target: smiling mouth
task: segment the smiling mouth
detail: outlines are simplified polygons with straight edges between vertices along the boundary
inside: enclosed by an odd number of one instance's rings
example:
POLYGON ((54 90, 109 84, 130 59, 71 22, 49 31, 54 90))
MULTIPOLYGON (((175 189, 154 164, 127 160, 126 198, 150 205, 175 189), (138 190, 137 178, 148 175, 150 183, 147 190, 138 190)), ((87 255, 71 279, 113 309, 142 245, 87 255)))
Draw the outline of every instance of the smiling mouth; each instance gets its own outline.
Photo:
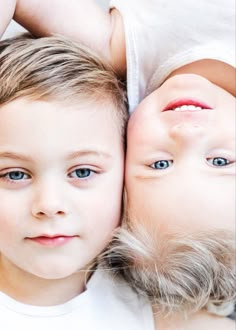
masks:
POLYGON ((212 110, 212 107, 202 102, 192 99, 179 99, 181 100, 176 100, 169 103, 162 111, 163 112, 170 111, 179 112, 183 112, 187 111, 192 112, 207 110, 212 110))

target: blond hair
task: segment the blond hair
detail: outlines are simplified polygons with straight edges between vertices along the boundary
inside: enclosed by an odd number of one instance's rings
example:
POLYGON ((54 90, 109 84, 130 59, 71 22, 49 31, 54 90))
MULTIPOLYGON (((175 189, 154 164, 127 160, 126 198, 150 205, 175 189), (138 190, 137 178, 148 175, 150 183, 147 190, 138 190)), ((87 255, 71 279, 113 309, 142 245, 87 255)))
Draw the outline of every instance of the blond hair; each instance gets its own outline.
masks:
POLYGON ((148 297, 154 307, 155 312, 166 315, 180 314, 187 316, 204 308, 214 314, 225 316, 233 313, 236 296, 235 234, 226 231, 198 232, 190 234, 178 233, 164 234, 153 228, 148 228, 126 217, 122 227, 117 229, 111 242, 107 249, 100 258, 99 262, 104 268, 108 269, 119 278, 123 279, 129 283, 135 291, 148 297))
POLYGON ((55 36, 39 38, 38 39, 29 34, 24 34, 17 37, 0 41, 0 105, 14 100, 20 97, 27 97, 34 100, 41 99, 47 99, 70 103, 75 102, 82 98, 112 106, 115 110, 121 130, 122 136, 125 134, 126 121, 128 116, 127 112, 125 88, 116 76, 112 68, 103 59, 86 47, 61 36, 55 36))

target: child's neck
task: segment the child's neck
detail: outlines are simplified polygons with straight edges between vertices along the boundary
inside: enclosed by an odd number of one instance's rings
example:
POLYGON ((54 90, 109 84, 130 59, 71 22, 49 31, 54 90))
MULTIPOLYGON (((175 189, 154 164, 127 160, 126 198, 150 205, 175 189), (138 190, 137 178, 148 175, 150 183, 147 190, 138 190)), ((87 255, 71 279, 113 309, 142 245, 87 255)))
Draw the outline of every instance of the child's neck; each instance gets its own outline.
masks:
POLYGON ((19 269, 14 268, 14 272, 9 266, 8 272, 2 270, 0 266, 0 291, 6 294, 12 298, 22 303, 31 305, 40 306, 48 306, 62 304, 68 301, 81 293, 85 290, 85 272, 80 272, 76 273, 66 278, 60 279, 43 279, 28 273, 26 273, 19 269))

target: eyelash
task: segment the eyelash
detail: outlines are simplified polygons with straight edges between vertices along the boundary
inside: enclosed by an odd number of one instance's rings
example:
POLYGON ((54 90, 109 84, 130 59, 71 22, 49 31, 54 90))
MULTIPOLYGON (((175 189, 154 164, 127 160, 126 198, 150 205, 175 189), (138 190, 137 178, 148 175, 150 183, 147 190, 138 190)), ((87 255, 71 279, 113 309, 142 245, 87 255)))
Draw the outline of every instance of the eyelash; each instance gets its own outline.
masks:
POLYGON ((69 177, 73 179, 84 180, 82 181, 88 180, 95 174, 96 174, 100 173, 96 171, 91 169, 92 168, 86 167, 83 167, 75 169, 69 173, 69 177), (83 177, 79 177, 78 175, 74 176, 71 175, 74 173, 78 172, 81 171, 86 172, 86 171, 90 173, 88 175, 83 177))
POLYGON ((234 162, 232 161, 231 161, 224 157, 211 157, 213 158, 208 158, 207 160, 212 166, 217 167, 225 167, 232 164, 234 162), (218 159, 219 160, 223 160, 227 163, 222 165, 219 162, 218 165, 214 165, 214 161, 218 159))
POLYGON ((164 170, 168 168, 173 164, 173 160, 163 160, 165 159, 161 160, 155 162, 150 165, 151 168, 157 170, 164 170), (163 166, 166 164, 168 164, 168 166, 164 168, 163 166), (157 165, 158 163, 160 167, 159 168, 155 166, 157 165))
POLYGON ((24 181, 29 179, 30 177, 31 176, 23 171, 19 170, 12 170, 10 171, 5 172, 1 174, 0 175, 0 179, 1 179, 8 182, 15 184, 15 183, 24 181), (13 174, 14 173, 22 174, 23 176, 27 176, 27 178, 22 178, 17 180, 16 178, 15 180, 9 177, 11 176, 9 175, 13 174))
MULTIPOLYGON (((210 157, 212 158, 207 158, 207 162, 211 164, 211 166, 216 167, 225 167, 230 165, 235 162, 224 157, 210 157), (217 160, 225 161, 225 164, 222 164, 218 163, 218 165, 215 165, 213 162, 217 160)), ((171 166, 175 162, 172 160, 167 160, 163 159, 155 162, 150 165, 151 168, 157 170, 165 170, 171 166), (158 163, 160 167, 158 169, 157 165, 158 163), (164 166, 166 165, 165 164, 169 166, 165 167, 164 166)))
MULTIPOLYGON (((9 170, 2 173, 0 173, 0 180, 2 180, 10 184, 18 184, 24 182, 32 177, 24 171, 15 169, 17 170, 9 170), (21 176, 22 176, 22 178, 14 179, 13 180, 10 176, 13 174, 17 174, 21 176)), ((98 173, 100 173, 87 167, 83 167, 75 169, 68 174, 68 176, 72 179, 86 181, 86 180, 90 180, 92 175, 98 173), (81 177, 77 174, 76 176, 76 172, 81 172, 82 172, 82 177, 81 177), (87 173, 87 176, 86 174, 83 178, 83 172, 87 173), (75 176, 73 176, 73 173, 75 173, 75 176)))

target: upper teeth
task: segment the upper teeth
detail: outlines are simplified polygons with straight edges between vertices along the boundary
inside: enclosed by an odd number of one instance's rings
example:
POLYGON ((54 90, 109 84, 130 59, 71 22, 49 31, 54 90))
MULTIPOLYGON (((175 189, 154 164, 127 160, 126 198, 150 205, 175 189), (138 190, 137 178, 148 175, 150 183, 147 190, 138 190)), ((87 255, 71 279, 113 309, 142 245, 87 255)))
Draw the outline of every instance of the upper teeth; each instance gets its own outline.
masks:
POLYGON ((198 106, 190 105, 182 105, 182 106, 171 109, 174 111, 191 111, 202 110, 202 107, 198 106))

